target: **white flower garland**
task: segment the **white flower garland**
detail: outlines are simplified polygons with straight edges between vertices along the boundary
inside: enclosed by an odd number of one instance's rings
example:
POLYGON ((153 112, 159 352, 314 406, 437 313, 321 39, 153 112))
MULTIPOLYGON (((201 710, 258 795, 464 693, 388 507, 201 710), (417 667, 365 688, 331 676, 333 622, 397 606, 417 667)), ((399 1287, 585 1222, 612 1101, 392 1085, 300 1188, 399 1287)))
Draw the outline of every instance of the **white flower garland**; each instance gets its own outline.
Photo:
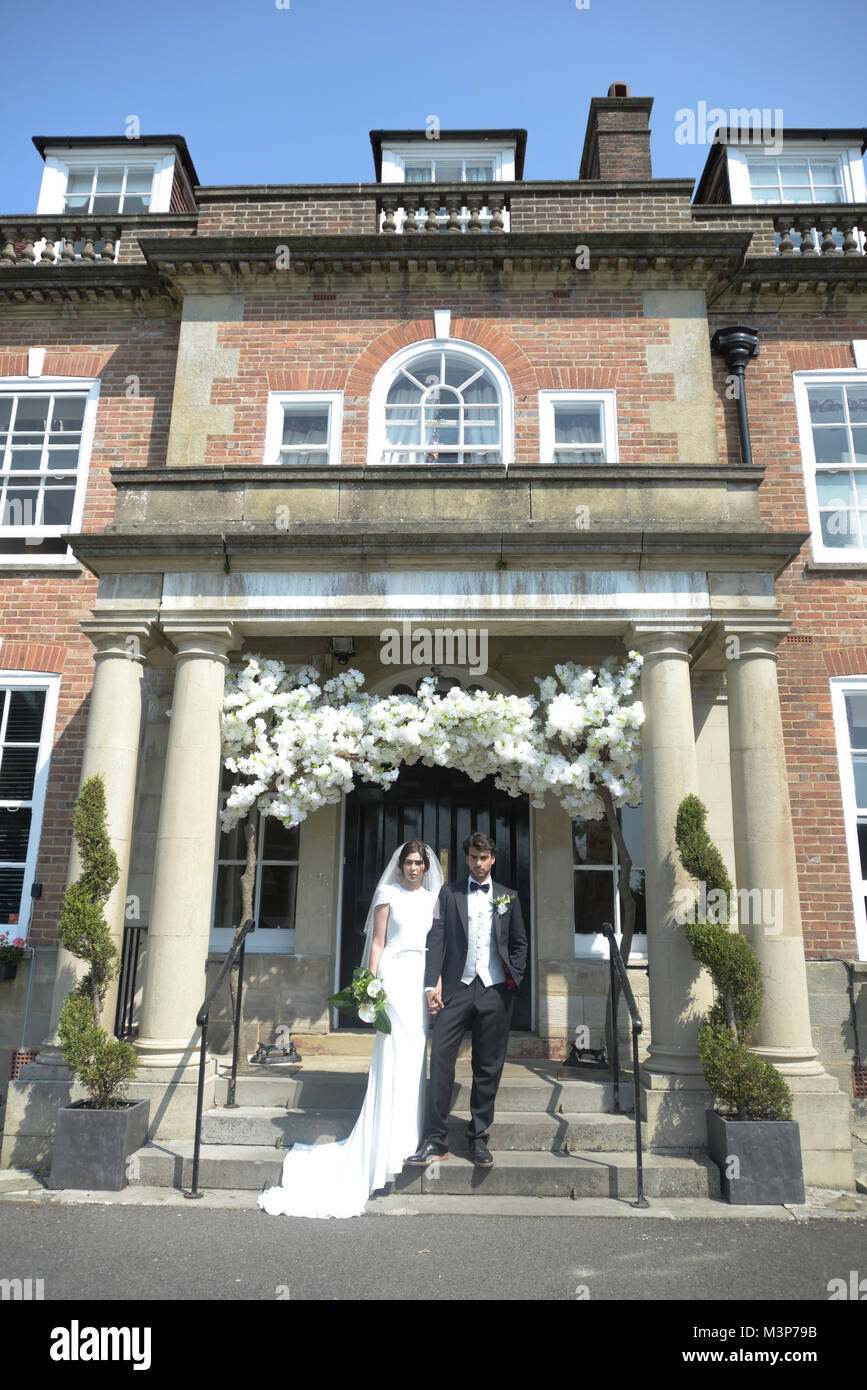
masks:
POLYGON ((339 801, 358 779, 387 787, 397 779, 401 763, 449 766, 477 781, 493 775, 497 786, 512 795, 528 794, 534 806, 543 806, 546 794, 552 791, 572 818, 601 819, 605 810, 595 788, 607 785, 615 805, 638 804, 641 789, 636 771, 644 713, 641 701, 626 702, 636 687, 643 658, 633 650, 619 670, 607 661, 597 671, 571 662, 556 666, 554 676, 537 680, 541 699, 454 688, 441 698, 432 678, 423 682, 417 694, 375 698, 362 691, 364 675, 351 668, 321 685, 314 667, 289 668, 282 662, 251 657, 242 672, 228 675, 222 726, 225 766, 237 776, 221 819, 224 831, 232 829, 256 803, 261 813, 274 816, 289 828, 323 805, 339 801))

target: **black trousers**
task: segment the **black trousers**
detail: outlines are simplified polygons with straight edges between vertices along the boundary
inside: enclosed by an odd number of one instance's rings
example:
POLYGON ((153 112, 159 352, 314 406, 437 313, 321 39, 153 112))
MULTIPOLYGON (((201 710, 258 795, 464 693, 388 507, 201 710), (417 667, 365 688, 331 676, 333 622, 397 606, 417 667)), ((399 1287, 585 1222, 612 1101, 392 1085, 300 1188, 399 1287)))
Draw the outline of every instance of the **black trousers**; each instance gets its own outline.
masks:
POLYGON ((486 1141, 493 1116, 495 1099, 505 1061, 514 994, 504 982, 485 987, 477 975, 469 985, 459 984, 431 1025, 430 1077, 428 1092, 426 1139, 445 1146, 457 1055, 467 1026, 472 1029, 472 1062, 471 1119, 467 1134, 470 1140, 481 1139, 486 1141))

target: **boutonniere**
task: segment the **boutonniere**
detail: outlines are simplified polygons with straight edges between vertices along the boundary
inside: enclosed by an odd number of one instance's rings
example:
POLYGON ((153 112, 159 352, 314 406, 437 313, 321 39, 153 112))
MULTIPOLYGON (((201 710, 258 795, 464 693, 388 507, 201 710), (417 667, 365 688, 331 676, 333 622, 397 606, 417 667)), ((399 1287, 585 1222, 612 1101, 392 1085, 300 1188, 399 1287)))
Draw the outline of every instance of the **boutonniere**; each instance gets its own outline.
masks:
POLYGON ((501 894, 493 898, 493 903, 497 910, 498 915, 503 915, 513 900, 514 894, 501 894))

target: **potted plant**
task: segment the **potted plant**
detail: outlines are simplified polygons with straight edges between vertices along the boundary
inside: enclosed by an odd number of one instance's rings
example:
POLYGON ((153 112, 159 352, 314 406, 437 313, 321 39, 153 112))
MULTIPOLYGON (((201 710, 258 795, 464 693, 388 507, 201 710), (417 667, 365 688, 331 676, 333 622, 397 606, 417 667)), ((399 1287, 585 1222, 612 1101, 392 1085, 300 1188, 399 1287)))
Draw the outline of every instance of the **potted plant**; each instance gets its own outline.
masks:
POLYGON ((15 979, 18 965, 24 953, 25 940, 20 937, 12 938, 6 933, 0 933, 0 980, 15 979))
POLYGON ((734 891, 721 856, 705 830, 706 809, 698 796, 688 795, 679 805, 675 830, 678 853, 687 873, 704 885, 709 912, 699 912, 696 907, 682 915, 693 957, 710 971, 716 1000, 698 1030, 697 1043, 705 1078, 718 1106, 707 1112, 709 1153, 720 1168, 723 1195, 732 1204, 803 1203, 805 1199, 799 1127, 792 1119, 792 1097, 788 1085, 774 1066, 751 1051, 747 1044, 760 1017, 764 998, 764 986, 759 962, 746 938, 727 925, 734 891))
POLYGON ((107 986, 119 970, 118 951, 112 940, 103 908, 120 874, 107 831, 104 784, 101 776, 92 776, 83 785, 75 806, 73 828, 82 863, 82 874, 66 891, 60 916, 59 940, 65 948, 88 964, 87 972, 63 1004, 58 1027, 65 1061, 89 1096, 60 1109, 55 1132, 49 1187, 120 1191, 127 1183, 126 1158, 147 1140, 149 1100, 126 1100, 121 1095, 133 1076, 138 1062, 131 1045, 108 1034, 99 1024, 107 986))

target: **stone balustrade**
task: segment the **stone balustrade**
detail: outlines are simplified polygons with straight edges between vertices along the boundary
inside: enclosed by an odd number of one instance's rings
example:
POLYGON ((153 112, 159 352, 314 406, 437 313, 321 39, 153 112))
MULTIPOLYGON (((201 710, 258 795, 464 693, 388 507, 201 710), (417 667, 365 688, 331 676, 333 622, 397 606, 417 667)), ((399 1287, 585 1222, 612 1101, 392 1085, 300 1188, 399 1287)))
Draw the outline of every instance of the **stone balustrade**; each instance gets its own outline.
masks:
POLYGON ((0 219, 0 266, 21 265, 31 267, 38 265, 86 265, 98 262, 115 262, 118 258, 121 229, 115 222, 54 217, 29 220, 5 217, 0 219))
POLYGON ((382 232, 386 234, 438 232, 455 233, 508 232, 508 194, 501 185, 400 185, 379 195, 377 202, 382 232))
POLYGON ((798 254, 802 256, 825 255, 863 255, 867 230, 867 209, 862 205, 811 205, 773 216, 778 255, 787 256, 798 254))

